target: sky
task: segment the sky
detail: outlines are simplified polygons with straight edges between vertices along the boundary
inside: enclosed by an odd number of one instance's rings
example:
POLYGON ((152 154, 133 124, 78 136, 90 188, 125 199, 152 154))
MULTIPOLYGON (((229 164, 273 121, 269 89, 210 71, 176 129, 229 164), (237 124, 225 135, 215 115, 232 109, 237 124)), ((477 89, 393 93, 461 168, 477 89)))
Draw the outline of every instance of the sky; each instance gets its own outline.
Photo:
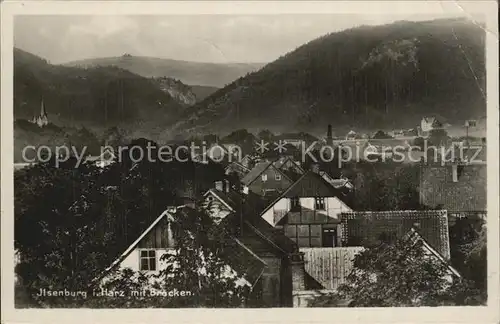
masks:
POLYGON ((451 16, 440 13, 433 15, 401 15, 397 16, 379 15, 314 14, 292 15, 158 15, 127 16, 123 15, 44 15, 32 15, 16 16, 14 23, 14 45, 22 49, 42 57, 54 64, 58 64, 81 59, 100 57, 120 56, 127 52, 132 55, 156 57, 199 62, 227 63, 234 62, 247 63, 251 62, 260 63, 270 62, 303 44, 325 34, 363 25, 378 25, 390 23, 399 20, 426 20, 451 16))

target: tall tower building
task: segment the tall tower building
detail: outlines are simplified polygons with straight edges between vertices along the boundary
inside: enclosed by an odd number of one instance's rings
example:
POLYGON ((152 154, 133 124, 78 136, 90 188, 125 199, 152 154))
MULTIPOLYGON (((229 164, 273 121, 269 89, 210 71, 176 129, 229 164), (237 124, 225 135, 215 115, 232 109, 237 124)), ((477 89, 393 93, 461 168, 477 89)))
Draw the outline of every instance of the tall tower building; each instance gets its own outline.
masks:
POLYGON ((327 134, 327 144, 331 146, 333 145, 333 140, 332 129, 332 125, 330 124, 328 125, 327 134))

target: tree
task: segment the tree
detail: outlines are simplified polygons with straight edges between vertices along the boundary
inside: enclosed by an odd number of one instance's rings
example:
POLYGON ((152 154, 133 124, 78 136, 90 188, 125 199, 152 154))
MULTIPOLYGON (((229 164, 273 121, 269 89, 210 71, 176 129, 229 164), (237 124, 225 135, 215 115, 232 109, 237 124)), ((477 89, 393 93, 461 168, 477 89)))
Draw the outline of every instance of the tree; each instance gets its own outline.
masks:
POLYGON ((350 307, 395 307, 462 305, 479 305, 478 291, 466 280, 452 275, 445 264, 437 259, 429 256, 422 247, 422 242, 418 241, 413 243, 406 239, 401 239, 392 243, 387 242, 380 245, 368 248, 356 255, 354 261, 354 268, 347 278, 347 282, 340 286, 337 293, 319 297, 314 301, 313 306, 332 306, 346 304, 350 307))
POLYGON ((389 139, 393 137, 389 135, 381 130, 378 131, 374 134, 372 138, 375 139, 389 139))
POLYGON ((97 305, 105 307, 239 307, 244 304, 250 292, 250 284, 232 269, 226 259, 224 244, 225 240, 229 237, 229 233, 213 221, 204 210, 201 209, 194 213, 177 213, 175 219, 169 219, 174 236, 176 248, 161 257, 160 262, 164 263, 166 267, 157 275, 146 275, 134 272, 129 269, 117 269, 108 274, 100 287, 109 291, 121 291, 124 295, 107 298, 91 298, 85 303, 86 307, 97 305), (158 298, 158 292, 169 292, 176 291, 188 291, 190 295, 186 298, 158 298), (132 292, 145 292, 138 296, 132 292))
POLYGON ((258 139, 260 140, 269 141, 267 142, 272 141, 275 136, 270 130, 266 129, 262 130, 257 134, 258 139))
POLYGON ((442 129, 432 129, 429 133, 429 141, 432 145, 437 146, 441 146, 445 145, 448 141, 449 138, 447 133, 446 130, 442 129))
POLYGON ((413 141, 413 146, 417 146, 418 147, 422 150, 424 149, 425 141, 426 140, 422 137, 416 137, 413 141))

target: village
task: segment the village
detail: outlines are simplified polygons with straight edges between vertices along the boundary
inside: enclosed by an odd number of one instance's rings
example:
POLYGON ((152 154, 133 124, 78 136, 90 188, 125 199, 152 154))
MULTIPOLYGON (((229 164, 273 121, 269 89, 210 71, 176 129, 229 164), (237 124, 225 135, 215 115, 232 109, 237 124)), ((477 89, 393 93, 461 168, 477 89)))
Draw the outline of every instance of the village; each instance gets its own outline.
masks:
MULTIPOLYGON (((415 138, 432 138, 434 132, 442 132, 443 126, 438 120, 424 118, 420 126, 412 130, 395 132, 391 135, 380 131, 370 138, 361 138, 351 130, 343 140, 333 139, 332 127, 328 126, 325 139, 320 142, 337 148, 334 153, 342 156, 344 150, 353 145, 362 146, 364 155, 340 167, 331 158, 327 161, 301 160, 300 147, 309 144, 299 138, 285 138, 282 150, 259 148, 257 142, 253 150, 247 149, 242 157, 233 155, 244 143, 212 143, 221 148, 210 156, 191 156, 192 163, 202 166, 207 163, 223 167, 224 175, 214 180, 211 187, 201 192, 191 181, 177 188, 177 205, 164 205, 159 201, 154 201, 164 211, 158 215, 148 215, 149 221, 136 237, 129 237, 127 245, 109 265, 98 272, 97 281, 104 282, 108 273, 119 270, 129 269, 136 273, 155 275, 172 269, 166 258, 179 247, 170 222, 188 217, 203 218, 203 213, 209 215, 213 223, 231 233, 224 243, 225 249, 235 254, 228 257, 228 271, 251 290, 247 303, 259 307, 310 307, 317 298, 335 292, 346 283, 353 269, 355 257, 366 248, 402 239, 420 243, 426 256, 443 265, 452 281, 462 276, 453 257, 459 245, 471 244, 466 232, 480 233, 486 226, 486 156, 484 139, 472 144, 469 137, 446 144, 462 150, 465 146, 480 145, 482 151, 472 157, 470 149, 451 160, 439 155, 437 160, 425 160, 423 150, 416 159, 404 162, 416 171, 416 179, 409 187, 417 197, 415 204, 407 204, 408 209, 397 209, 383 203, 375 208, 363 203, 363 189, 360 185, 358 164, 371 167, 368 157, 376 156, 375 165, 392 165, 391 154, 394 147, 405 148, 415 144, 415 138)), ((90 157, 85 161, 102 169, 111 168, 117 163, 112 160, 102 161, 102 157, 90 157)), ((42 102, 42 116, 32 120, 43 128, 46 117, 42 102)), ((15 169, 22 172, 34 166, 25 164, 15 169)), ((126 166, 130 173, 136 168, 136 164, 126 166)), ((119 185, 105 187, 116 190, 119 185)), ((24 259, 18 254, 18 263, 24 259)))

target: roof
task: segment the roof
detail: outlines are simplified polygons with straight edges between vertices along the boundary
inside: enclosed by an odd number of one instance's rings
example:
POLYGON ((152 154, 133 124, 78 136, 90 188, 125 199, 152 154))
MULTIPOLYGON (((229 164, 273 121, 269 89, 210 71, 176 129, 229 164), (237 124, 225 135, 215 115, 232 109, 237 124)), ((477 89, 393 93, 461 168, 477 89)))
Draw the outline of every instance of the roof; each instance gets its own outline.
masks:
POLYGON ((161 220, 167 217, 173 217, 172 215, 176 212, 177 208, 182 208, 183 206, 170 208, 166 210, 155 219, 145 231, 143 231, 141 235, 127 247, 127 249, 113 262, 112 262, 110 266, 105 269, 102 275, 94 279, 95 280, 101 279, 103 275, 121 263, 137 246, 143 238, 155 228, 157 224, 159 224, 161 220))
POLYGON ((414 244, 421 240, 422 243, 422 247, 441 262, 446 265, 449 271, 453 274, 458 277, 461 277, 460 273, 454 268, 453 268, 443 255, 442 255, 429 244, 416 229, 412 227, 409 232, 405 234, 406 235, 402 238, 404 239, 412 241, 414 244))
POLYGON ((348 198, 342 191, 333 187, 324 180, 322 176, 312 171, 307 171, 303 175, 278 197, 267 205, 267 207, 261 211, 261 215, 273 206, 277 202, 283 198, 308 197, 337 197, 347 205, 350 205, 346 198, 348 198))
POLYGON ((255 214, 243 211, 243 213, 232 213, 224 218, 221 223, 221 226, 223 226, 242 229, 240 233, 246 233, 246 235, 241 234, 237 237, 240 241, 251 249, 252 242, 254 242, 248 233, 252 233, 258 237, 273 250, 279 254, 283 254, 287 255, 298 251, 298 247, 296 243, 285 235, 282 231, 278 230, 261 218, 259 214, 255 214))
POLYGON ((338 196, 340 192, 338 191, 329 184, 318 174, 312 171, 308 171, 303 175, 285 191, 282 195, 282 197, 292 198, 295 197, 333 197, 338 196))
POLYGON ((343 244, 349 246, 367 246, 375 244, 381 240, 383 236, 390 236, 401 237, 412 228, 417 228, 421 236, 428 242, 430 246, 441 254, 446 259, 450 259, 450 251, 447 210, 424 210, 414 211, 402 210, 400 211, 389 211, 373 212, 369 211, 342 213, 341 215, 343 244))
POLYGON ((261 161, 256 164, 245 177, 241 180, 243 184, 248 185, 251 183, 262 173, 269 167, 272 165, 272 162, 266 161, 261 161))
MULTIPOLYGON (((265 262, 249 249, 247 245, 246 245, 235 237, 228 237, 224 245, 224 250, 222 255, 232 268, 236 271, 252 284, 259 280, 265 266, 265 262)), ((121 255, 98 277, 93 280, 100 280, 106 273, 118 265, 137 247, 141 240, 157 226, 160 222, 162 220, 168 217, 169 219, 178 218, 177 214, 195 216, 196 216, 200 213, 196 210, 185 206, 180 206, 167 209, 158 217, 150 225, 121 255)))
POLYGON ((486 164, 455 164, 457 168, 458 181, 453 183, 452 164, 447 165, 422 165, 420 169, 420 185, 419 189, 420 199, 420 203, 431 208, 440 208, 456 212, 479 211, 486 211, 487 182, 486 181, 486 164))
POLYGON ((278 172, 282 174, 285 177, 289 179, 289 176, 273 165, 273 162, 265 161, 263 161, 256 164, 253 169, 249 170, 251 171, 245 175, 241 181, 244 185, 249 185, 255 181, 259 176, 269 168, 273 168, 278 172))

